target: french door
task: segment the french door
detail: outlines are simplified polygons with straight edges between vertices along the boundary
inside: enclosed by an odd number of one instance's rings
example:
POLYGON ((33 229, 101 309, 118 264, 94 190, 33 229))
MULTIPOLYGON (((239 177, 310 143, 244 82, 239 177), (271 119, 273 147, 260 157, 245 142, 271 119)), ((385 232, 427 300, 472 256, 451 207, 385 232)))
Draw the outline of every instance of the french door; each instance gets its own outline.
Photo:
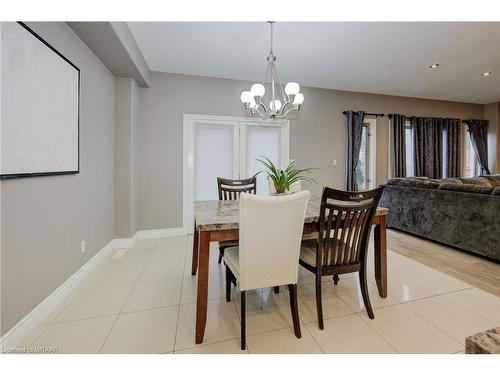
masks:
MULTIPOLYGON (((245 118, 193 115, 184 115, 183 133, 184 139, 184 167, 183 190, 184 199, 183 203, 184 229, 190 234, 193 229, 193 216, 194 202, 198 200, 218 200, 216 178, 220 177, 232 179, 241 179, 251 177, 264 168, 256 159, 264 155, 281 168, 287 165, 289 160, 289 122, 285 120, 257 120, 245 118)), ((266 173, 258 173, 257 178, 257 194, 270 194, 266 178, 266 173)))

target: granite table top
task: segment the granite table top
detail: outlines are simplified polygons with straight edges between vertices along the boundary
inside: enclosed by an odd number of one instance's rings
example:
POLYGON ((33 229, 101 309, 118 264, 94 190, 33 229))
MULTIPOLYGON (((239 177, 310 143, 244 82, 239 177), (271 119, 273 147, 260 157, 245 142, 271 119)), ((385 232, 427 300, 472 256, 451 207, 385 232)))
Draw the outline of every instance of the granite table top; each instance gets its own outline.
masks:
MULTIPOLYGON (((222 230, 239 229, 239 201, 231 200, 224 201, 220 200, 214 200, 210 201, 195 201, 195 218, 197 230, 207 231, 222 230)), ((309 200, 305 217, 305 223, 319 222, 319 217, 321 198, 320 196, 312 196, 309 200)), ((379 207, 377 209, 376 216, 383 216, 388 214, 389 210, 387 208, 379 207)))
POLYGON ((466 347, 465 352, 468 354, 500 354, 500 327, 496 327, 479 333, 466 338, 466 347))

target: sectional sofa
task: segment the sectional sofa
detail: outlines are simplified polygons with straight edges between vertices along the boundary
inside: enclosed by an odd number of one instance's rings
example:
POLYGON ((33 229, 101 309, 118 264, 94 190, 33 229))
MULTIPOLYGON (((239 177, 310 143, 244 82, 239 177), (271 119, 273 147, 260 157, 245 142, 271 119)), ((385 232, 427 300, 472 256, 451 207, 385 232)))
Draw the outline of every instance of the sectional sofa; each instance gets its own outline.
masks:
POLYGON ((500 262, 500 174, 473 178, 430 179, 419 177, 390 179, 387 183, 379 205, 389 208, 388 227, 397 229, 423 237, 486 257, 500 262))

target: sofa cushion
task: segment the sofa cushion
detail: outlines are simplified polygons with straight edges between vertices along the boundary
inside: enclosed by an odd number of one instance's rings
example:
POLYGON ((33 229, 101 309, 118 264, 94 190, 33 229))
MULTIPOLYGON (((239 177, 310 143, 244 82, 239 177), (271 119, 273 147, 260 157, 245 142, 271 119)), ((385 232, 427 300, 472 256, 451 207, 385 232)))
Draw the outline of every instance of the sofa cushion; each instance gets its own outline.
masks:
POLYGON ((439 183, 427 178, 427 177, 423 178, 419 177, 411 177, 407 178, 392 178, 387 181, 387 185, 394 185, 407 187, 430 188, 430 189, 439 187, 439 183))
POLYGON ((493 187, 499 187, 500 185, 500 174, 497 174, 493 175, 487 175, 479 176, 488 180, 493 187))
POLYGON ((443 179, 435 180, 436 182, 443 183, 450 183, 463 184, 463 182, 458 178, 445 178, 443 179))
POLYGON ((470 184, 459 184, 447 182, 444 182, 439 185, 438 189, 441 190, 448 190, 464 192, 484 194, 491 194, 493 190, 493 187, 482 186, 478 185, 470 184))
POLYGON ((492 185, 488 179, 483 177, 474 177, 472 178, 460 178, 460 179, 463 183, 464 184, 469 184, 481 186, 491 187, 492 185))

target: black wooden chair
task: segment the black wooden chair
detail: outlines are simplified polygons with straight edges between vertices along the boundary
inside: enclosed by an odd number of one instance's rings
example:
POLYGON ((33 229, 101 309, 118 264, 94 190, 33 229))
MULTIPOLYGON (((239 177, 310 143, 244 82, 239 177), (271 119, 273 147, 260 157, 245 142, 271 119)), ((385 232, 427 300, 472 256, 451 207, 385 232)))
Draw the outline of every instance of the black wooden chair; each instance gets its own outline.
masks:
POLYGON ((374 216, 384 187, 380 186, 374 190, 355 192, 340 191, 325 187, 322 194, 319 221, 319 232, 317 240, 308 240, 302 242, 299 264, 315 274, 316 299, 319 329, 324 329, 323 321, 321 288, 321 276, 332 275, 336 286, 339 279, 337 275, 354 272, 359 272, 360 288, 367 313, 371 320, 375 318, 369 299, 366 276, 366 262, 368 243, 374 216))
MULTIPOLYGON (((238 200, 241 193, 243 192, 252 194, 256 194, 256 176, 246 179, 234 180, 217 177, 217 181, 219 200, 238 200)), ((229 247, 238 246, 238 240, 234 240, 230 241, 223 241, 219 242, 219 254, 218 263, 220 264, 222 260, 224 254, 224 250, 229 247)))

